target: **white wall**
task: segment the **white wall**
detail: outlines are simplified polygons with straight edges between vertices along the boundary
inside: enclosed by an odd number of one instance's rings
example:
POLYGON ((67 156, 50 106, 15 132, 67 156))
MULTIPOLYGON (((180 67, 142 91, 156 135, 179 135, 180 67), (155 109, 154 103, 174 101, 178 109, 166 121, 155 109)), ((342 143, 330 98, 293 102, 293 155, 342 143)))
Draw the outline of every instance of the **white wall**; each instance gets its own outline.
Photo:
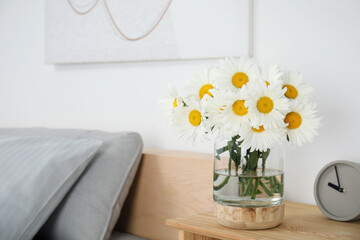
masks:
MULTIPOLYGON (((44 46, 43 17, 44 1, 0 0, 0 127, 30 127, 37 126, 57 128, 78 128, 99 129, 111 131, 134 130, 142 134, 146 147, 184 150, 189 151, 211 152, 213 147, 211 142, 191 146, 177 139, 161 122, 159 109, 157 103, 162 91, 171 82, 177 79, 180 85, 192 76, 202 65, 217 62, 213 60, 164 62, 122 63, 53 66, 43 64, 44 46)), ((324 125, 314 143, 300 148, 286 150, 286 199, 303 202, 314 203, 312 190, 315 176, 322 166, 328 162, 339 159, 346 159, 360 162, 359 154, 360 118, 359 70, 360 62, 360 1, 323 0, 319 1, 255 0, 255 57, 265 64, 277 63, 289 69, 297 69, 303 72, 305 80, 316 87, 317 98, 324 125)))

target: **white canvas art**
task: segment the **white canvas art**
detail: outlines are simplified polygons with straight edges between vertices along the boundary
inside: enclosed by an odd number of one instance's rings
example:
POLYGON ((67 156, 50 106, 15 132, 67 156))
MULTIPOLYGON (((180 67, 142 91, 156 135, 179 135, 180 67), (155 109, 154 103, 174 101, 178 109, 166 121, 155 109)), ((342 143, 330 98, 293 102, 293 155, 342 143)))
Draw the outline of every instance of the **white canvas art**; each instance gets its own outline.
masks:
POLYGON ((55 64, 70 63, 129 61, 166 60, 204 58, 216 58, 226 56, 237 56, 248 54, 249 40, 249 0, 227 0, 223 1, 213 0, 173 0, 164 16, 159 23, 149 35, 137 41, 128 41, 116 30, 115 23, 124 34, 132 39, 138 37, 149 31, 159 19, 169 4, 169 0, 99 0, 95 6, 88 14, 79 15, 72 9, 70 3, 78 11, 85 11, 95 4, 97 0, 47 0, 45 10, 45 62, 55 64), (110 12, 106 11, 105 3, 107 3, 110 12), (114 21, 110 21, 112 16, 114 21))

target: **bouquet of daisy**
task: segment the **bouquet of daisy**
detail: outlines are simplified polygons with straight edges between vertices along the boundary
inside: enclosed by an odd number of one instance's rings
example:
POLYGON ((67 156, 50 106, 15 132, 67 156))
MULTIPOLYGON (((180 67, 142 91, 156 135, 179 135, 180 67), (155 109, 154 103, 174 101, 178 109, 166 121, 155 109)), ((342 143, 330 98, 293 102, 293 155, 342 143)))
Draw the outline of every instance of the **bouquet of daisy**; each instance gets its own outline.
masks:
MULTIPOLYGON (((215 134, 227 140, 227 144, 215 150, 215 157, 220 159, 219 155, 225 152, 229 152, 229 177, 231 173, 230 165, 235 165, 235 175, 257 173, 259 160, 263 164, 260 171, 264 171, 267 158, 272 147, 286 140, 293 145, 301 145, 307 142, 311 142, 321 124, 320 120, 316 115, 315 105, 313 101, 313 88, 303 82, 301 73, 284 71, 277 66, 272 66, 265 68, 253 59, 242 57, 238 60, 230 58, 222 59, 217 66, 206 67, 197 73, 193 79, 185 85, 185 95, 180 95, 176 87, 171 85, 161 101, 165 114, 167 122, 181 138, 190 140, 203 139, 210 134, 215 134)), ((241 196, 250 196, 254 199, 259 193, 259 186, 262 182, 254 183, 251 178, 251 184, 239 178, 239 184, 244 186, 241 196)), ((262 185, 263 190, 270 196, 276 192, 282 191, 282 186, 266 190, 262 185)), ((226 177, 219 186, 214 186, 215 190, 222 188, 227 182, 226 177)))

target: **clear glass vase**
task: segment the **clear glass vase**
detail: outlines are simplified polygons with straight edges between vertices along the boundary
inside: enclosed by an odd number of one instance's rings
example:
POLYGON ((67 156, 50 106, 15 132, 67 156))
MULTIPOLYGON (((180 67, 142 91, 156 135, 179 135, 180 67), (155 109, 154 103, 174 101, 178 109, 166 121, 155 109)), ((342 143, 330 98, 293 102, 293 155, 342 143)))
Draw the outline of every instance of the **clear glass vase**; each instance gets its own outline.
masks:
POLYGON ((222 205, 246 208, 260 208, 280 206, 283 202, 284 177, 283 166, 283 155, 280 147, 265 151, 256 151, 250 152, 250 149, 243 149, 240 144, 239 137, 234 137, 230 140, 218 139, 215 140, 214 165, 214 178, 213 197, 215 202, 222 205))

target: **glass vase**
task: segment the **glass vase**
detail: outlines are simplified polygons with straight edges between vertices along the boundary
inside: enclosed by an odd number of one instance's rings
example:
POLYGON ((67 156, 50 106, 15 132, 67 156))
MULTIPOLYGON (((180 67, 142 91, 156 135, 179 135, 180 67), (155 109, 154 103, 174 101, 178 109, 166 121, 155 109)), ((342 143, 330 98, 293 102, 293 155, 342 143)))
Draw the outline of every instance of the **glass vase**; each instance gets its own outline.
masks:
MULTIPOLYGON (((265 151, 251 151, 242 147, 238 136, 231 139, 221 139, 219 138, 215 140, 214 163, 214 173, 213 196, 216 206, 215 213, 217 216, 226 214, 229 210, 234 211, 229 208, 241 208, 240 213, 246 209, 264 208, 262 210, 281 207, 281 211, 283 211, 283 192, 284 188, 283 155, 280 147, 265 151)), ((252 224, 252 227, 239 227, 230 223, 231 227, 253 229, 259 229, 272 227, 277 225, 282 221, 283 213, 278 216, 276 223, 272 222, 268 222, 268 224, 262 224, 267 219, 260 219, 260 224, 252 224)), ((247 224, 244 218, 238 221, 247 224)), ((224 226, 223 221, 218 221, 224 226)), ((233 215, 228 218, 233 219, 233 215)))

